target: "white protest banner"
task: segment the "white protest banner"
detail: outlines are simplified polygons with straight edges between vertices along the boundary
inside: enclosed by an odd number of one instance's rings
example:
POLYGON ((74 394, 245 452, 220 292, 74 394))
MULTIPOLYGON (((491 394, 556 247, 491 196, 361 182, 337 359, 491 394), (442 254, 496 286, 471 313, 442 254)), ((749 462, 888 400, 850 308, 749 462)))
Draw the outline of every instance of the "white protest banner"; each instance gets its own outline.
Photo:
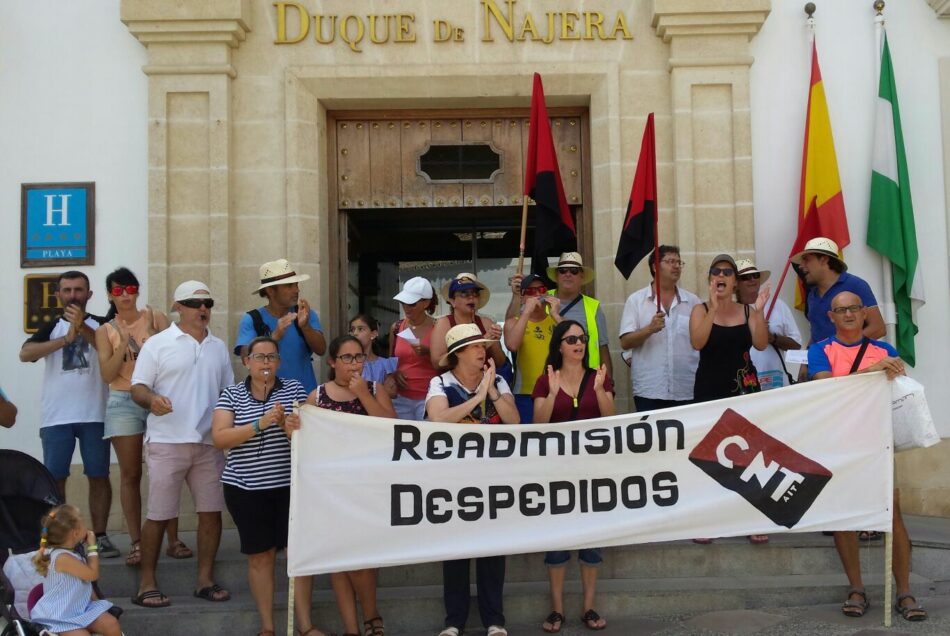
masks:
POLYGON ((301 409, 301 429, 293 437, 288 574, 295 576, 470 557, 653 542, 681 539, 827 530, 890 530, 893 475, 890 388, 882 372, 810 382, 752 395, 677 408, 577 422, 542 425, 471 425, 402 421, 342 414, 308 406, 301 409))

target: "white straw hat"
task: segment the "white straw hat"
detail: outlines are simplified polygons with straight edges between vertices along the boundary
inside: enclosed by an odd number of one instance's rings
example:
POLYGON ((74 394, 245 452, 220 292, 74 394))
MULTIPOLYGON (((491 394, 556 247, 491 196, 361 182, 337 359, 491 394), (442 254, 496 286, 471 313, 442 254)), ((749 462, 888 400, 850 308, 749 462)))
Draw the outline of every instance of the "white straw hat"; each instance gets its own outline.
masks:
POLYGON ((305 281, 310 279, 309 274, 298 275, 291 267, 289 263, 286 259, 278 259, 278 260, 265 263, 259 267, 260 285, 253 293, 257 293, 266 288, 277 285, 286 284, 305 281))

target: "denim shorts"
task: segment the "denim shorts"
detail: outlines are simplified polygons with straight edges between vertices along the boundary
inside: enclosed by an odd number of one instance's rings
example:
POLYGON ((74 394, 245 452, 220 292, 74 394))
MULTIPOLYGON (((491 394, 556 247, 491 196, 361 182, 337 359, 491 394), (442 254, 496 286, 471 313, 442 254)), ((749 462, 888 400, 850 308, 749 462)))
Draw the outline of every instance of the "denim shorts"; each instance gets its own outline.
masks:
POLYGON ((84 422, 86 423, 63 424, 44 427, 39 430, 43 451, 43 463, 56 480, 66 479, 69 475, 76 441, 78 438, 85 476, 90 477, 108 477, 110 464, 110 445, 103 437, 103 422, 84 422))
POLYGON ((105 439, 112 437, 121 437, 125 435, 140 435, 145 432, 145 420, 148 416, 148 411, 137 404, 132 399, 132 394, 127 391, 114 391, 109 388, 109 400, 106 404, 106 412, 105 439))
POLYGON ((144 434, 148 411, 137 404, 132 400, 131 393, 126 391, 118 391, 110 389, 105 413, 104 438, 144 434))
MULTIPOLYGON (((588 548, 578 550, 578 560, 585 565, 594 566, 598 565, 602 563, 601 548, 588 548)), ((544 563, 551 567, 555 567, 564 566, 570 559, 570 551, 552 551, 546 553, 544 563)))

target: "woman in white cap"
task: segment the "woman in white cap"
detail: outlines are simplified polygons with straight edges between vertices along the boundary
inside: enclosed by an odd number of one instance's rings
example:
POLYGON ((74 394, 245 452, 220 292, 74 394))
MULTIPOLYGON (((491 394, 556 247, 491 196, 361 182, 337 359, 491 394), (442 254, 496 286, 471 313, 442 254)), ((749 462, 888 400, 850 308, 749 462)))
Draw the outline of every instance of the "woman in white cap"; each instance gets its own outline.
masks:
POLYGON ((447 332, 457 325, 473 324, 490 344, 487 351, 499 369, 507 362, 507 358, 499 343, 502 333, 502 328, 489 318, 480 315, 476 312, 488 303, 490 296, 488 288, 471 273, 461 273, 442 286, 442 293, 452 310, 437 321, 434 330, 430 355, 433 366, 438 369, 444 368, 442 360, 446 352, 445 341, 447 332))
POLYGON ((763 351, 768 345, 768 334, 763 311, 769 295, 768 285, 760 289, 753 307, 735 302, 738 269, 733 258, 725 253, 714 258, 709 270, 709 300, 693 308, 690 318, 690 337, 693 348, 701 352, 694 385, 694 401, 700 402, 735 396, 760 391, 757 374, 749 354, 751 346, 763 351))
POLYGON ((407 280, 401 291, 392 298, 401 304, 405 317, 402 321, 392 324, 389 335, 389 356, 398 360, 395 376, 398 394, 392 401, 399 419, 422 421, 425 414, 425 399, 431 379, 438 374, 430 359, 430 345, 435 321, 431 314, 436 310, 437 302, 432 285, 424 277, 415 277, 407 280))
MULTIPOLYGON (((437 362, 441 366, 447 366, 449 370, 431 381, 426 403, 427 418, 435 422, 496 424, 517 424, 520 420, 517 408, 507 383, 503 378, 495 374, 495 365, 486 348, 498 343, 483 335, 475 324, 461 324, 451 328, 445 336, 445 352, 437 362)), ((505 574, 505 555, 476 558, 476 574, 479 614, 488 636, 507 636, 502 600, 505 574)), ((464 630, 470 608, 470 558, 443 562, 443 593, 446 611, 445 627, 438 636, 458 636, 464 630)))

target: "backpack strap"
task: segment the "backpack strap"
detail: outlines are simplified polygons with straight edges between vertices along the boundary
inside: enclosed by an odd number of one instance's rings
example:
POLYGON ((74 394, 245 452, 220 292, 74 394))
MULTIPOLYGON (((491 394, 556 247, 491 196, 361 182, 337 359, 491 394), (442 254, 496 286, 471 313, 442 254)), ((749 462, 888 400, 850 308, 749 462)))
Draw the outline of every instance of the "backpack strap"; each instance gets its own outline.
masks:
POLYGON ((859 368, 860 363, 862 360, 869 344, 869 338, 863 338, 861 346, 849 372, 849 375, 854 374, 859 368))
POLYGON ((264 321, 262 316, 260 310, 255 308, 246 313, 251 317, 253 326, 255 333, 258 337, 271 335, 271 331, 264 321))

